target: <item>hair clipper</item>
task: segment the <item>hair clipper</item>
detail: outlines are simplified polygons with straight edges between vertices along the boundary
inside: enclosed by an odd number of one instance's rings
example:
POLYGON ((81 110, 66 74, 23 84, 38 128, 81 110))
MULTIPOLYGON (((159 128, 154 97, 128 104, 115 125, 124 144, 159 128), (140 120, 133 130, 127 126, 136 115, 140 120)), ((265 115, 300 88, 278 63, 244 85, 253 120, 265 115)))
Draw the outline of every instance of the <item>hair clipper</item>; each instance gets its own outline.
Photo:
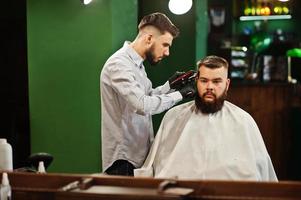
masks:
POLYGON ((181 75, 171 82, 170 85, 171 85, 177 90, 178 90, 187 84, 192 82, 195 81, 195 78, 197 74, 197 72, 193 70, 190 70, 185 73, 181 75))

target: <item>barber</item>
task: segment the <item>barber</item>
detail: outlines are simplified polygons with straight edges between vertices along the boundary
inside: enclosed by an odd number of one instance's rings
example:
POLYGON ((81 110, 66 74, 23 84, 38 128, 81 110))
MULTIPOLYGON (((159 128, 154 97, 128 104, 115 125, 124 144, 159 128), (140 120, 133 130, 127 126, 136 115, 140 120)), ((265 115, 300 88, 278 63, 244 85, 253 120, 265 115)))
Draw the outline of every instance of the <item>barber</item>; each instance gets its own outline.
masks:
POLYGON ((154 137, 152 122, 152 115, 160 113, 170 108, 182 100, 193 95, 195 92, 194 87, 188 84, 171 93, 170 82, 174 80, 180 74, 176 74, 163 85, 153 89, 151 81, 148 78, 143 63, 146 59, 153 66, 169 55, 169 48, 171 47, 173 39, 177 37, 179 33, 178 29, 169 19, 165 14, 159 13, 153 13, 144 17, 138 25, 138 34, 133 42, 126 41, 122 47, 107 60, 102 70, 100 79, 101 95, 101 112, 102 166, 103 172, 112 175, 124 175, 133 176, 133 170, 142 166, 154 137))

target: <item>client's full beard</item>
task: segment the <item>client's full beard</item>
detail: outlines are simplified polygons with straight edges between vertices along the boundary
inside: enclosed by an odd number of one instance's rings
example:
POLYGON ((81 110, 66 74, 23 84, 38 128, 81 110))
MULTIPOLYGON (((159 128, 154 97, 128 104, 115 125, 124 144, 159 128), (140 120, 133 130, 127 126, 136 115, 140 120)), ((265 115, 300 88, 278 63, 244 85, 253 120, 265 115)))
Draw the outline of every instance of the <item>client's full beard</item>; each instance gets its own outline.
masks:
MULTIPOLYGON (((227 96, 227 91, 225 90, 221 96, 217 98, 212 102, 206 102, 204 99, 204 95, 205 97, 206 93, 201 97, 198 95, 196 95, 195 99, 195 103, 197 110, 202 112, 203 113, 207 114, 214 113, 220 110, 223 106, 225 100, 227 96)), ((215 94, 214 96, 216 97, 215 94)))

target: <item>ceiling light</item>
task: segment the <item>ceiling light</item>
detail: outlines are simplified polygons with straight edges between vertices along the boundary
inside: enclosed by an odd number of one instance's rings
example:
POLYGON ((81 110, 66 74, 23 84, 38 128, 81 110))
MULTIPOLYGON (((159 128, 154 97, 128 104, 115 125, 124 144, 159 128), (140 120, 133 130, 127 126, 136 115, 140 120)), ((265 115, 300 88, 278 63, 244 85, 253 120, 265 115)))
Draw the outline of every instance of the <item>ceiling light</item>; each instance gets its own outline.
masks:
POLYGON ((93 1, 91 0, 81 0, 81 2, 85 5, 87 5, 93 1))
POLYGON ((192 0, 170 0, 168 6, 171 12, 177 15, 181 15, 184 14, 190 10, 192 6, 192 0))

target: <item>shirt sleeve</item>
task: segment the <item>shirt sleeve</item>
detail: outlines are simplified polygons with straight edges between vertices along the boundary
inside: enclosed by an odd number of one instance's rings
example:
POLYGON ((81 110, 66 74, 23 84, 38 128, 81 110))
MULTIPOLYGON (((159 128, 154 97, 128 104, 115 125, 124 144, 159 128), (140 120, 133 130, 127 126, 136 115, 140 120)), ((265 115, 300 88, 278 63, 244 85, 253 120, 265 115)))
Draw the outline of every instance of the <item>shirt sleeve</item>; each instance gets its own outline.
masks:
MULTIPOLYGON (((110 76, 111 84, 114 90, 132 107, 134 112, 144 115, 147 114, 157 114, 162 112, 168 109, 183 99, 179 92, 174 92, 166 94, 164 93, 168 89, 164 85, 152 90, 148 95, 145 90, 145 86, 137 80, 135 72, 131 68, 126 66, 121 63, 116 63, 116 62, 111 65, 110 71, 110 76)), ((145 76, 146 80, 148 78, 145 76)))
POLYGON ((171 91, 171 90, 168 80, 164 85, 156 87, 154 90, 153 88, 151 94, 155 94, 153 95, 160 94, 165 94, 171 91))

